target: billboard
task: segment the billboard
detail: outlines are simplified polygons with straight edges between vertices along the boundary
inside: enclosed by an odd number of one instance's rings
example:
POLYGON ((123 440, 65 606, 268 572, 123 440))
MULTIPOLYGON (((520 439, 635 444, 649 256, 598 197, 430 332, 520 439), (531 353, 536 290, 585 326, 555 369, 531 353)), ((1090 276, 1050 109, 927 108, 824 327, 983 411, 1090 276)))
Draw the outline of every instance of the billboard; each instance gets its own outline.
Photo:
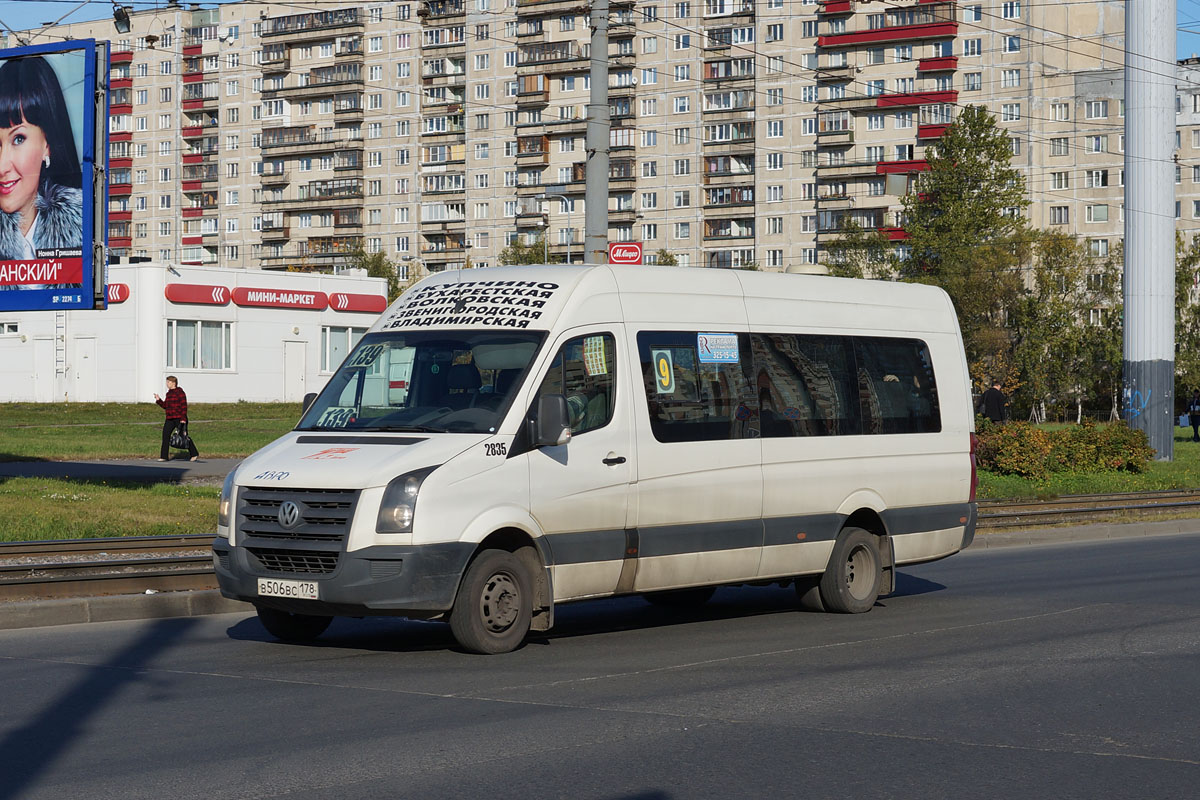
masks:
POLYGON ((641 265, 643 260, 642 242, 613 242, 608 244, 608 264, 641 265))
POLYGON ((87 309, 106 307, 105 283, 106 192, 105 167, 107 148, 107 44, 89 39, 0 50, 0 311, 87 309))

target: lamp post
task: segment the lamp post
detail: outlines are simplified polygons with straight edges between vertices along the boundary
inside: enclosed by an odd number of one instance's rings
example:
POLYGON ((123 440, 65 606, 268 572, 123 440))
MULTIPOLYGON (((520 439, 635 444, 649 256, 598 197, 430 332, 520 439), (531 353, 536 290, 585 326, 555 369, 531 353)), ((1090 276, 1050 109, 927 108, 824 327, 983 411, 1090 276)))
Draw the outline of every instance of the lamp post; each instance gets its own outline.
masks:
MULTIPOLYGON (((571 264, 571 239, 573 239, 573 231, 570 227, 570 208, 571 204, 568 198, 562 194, 552 193, 544 193, 538 197, 548 200, 555 197, 561 201, 566 209, 567 223, 567 228, 570 235, 567 241, 566 263, 571 264)), ((548 234, 548 216, 549 212, 547 210, 547 236, 548 234)))

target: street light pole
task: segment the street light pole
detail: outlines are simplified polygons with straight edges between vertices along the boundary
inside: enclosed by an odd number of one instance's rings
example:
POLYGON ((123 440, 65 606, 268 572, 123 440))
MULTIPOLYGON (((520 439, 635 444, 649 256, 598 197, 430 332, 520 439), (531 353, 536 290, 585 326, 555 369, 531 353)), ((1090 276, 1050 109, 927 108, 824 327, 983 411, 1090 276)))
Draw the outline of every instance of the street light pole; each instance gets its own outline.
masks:
MULTIPOLYGON (((566 208, 567 224, 569 235, 567 242, 566 264, 571 264, 571 241, 573 238, 573 231, 570 226, 570 202, 568 198, 562 194, 552 193, 544 193, 539 197, 546 200, 553 198, 560 199, 566 208)), ((547 233, 548 229, 549 212, 547 209, 547 233)))

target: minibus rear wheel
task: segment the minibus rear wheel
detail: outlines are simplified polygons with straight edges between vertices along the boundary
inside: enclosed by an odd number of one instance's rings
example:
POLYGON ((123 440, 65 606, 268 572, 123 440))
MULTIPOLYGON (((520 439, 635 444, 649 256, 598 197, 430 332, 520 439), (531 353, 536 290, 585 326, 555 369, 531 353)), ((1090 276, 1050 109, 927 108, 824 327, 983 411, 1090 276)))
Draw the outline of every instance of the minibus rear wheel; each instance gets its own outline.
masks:
POLYGON ((530 628, 532 616, 533 583, 523 562, 511 552, 493 549, 482 551, 467 569, 454 602, 449 621, 454 638, 467 651, 482 654, 496 654, 512 651, 521 644, 530 628))
POLYGON ((871 609, 877 600, 882 580, 881 561, 877 537, 863 529, 847 527, 843 530, 836 541, 826 570, 820 581, 820 597, 827 610, 842 613, 862 613, 871 609))
POLYGON ((316 638, 327 629, 333 617, 293 613, 261 606, 256 608, 259 619, 268 633, 280 640, 288 642, 307 642, 316 638))

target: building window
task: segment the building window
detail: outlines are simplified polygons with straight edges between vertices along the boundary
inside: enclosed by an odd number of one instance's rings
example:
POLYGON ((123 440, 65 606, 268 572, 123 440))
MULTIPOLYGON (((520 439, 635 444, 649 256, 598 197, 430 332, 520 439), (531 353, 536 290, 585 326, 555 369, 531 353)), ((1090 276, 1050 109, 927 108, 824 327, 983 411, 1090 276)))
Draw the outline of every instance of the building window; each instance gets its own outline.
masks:
POLYGON ((1069 206, 1051 206, 1049 209, 1049 224, 1054 225, 1065 225, 1069 224, 1069 206))
POLYGON ((321 332, 321 358, 320 371, 325 372, 331 372, 339 366, 353 347, 366 332, 366 328, 323 326, 321 332))
MULTIPOLYGON (((1085 210, 1085 222, 1092 223, 1107 222, 1109 218, 1108 210, 1108 206, 1103 204, 1088 205, 1085 210)), ((1178 216, 1178 203, 1177 210, 1176 216, 1178 216)))
POLYGON ((981 91, 982 87, 982 73, 964 73, 964 91, 981 91))
POLYGON ((1087 119, 1095 119, 1106 118, 1108 115, 1108 105, 1107 101, 1101 100, 1096 101, 1088 101, 1085 107, 1087 119))
POLYGON ((175 369, 233 370, 232 347, 232 323, 188 320, 167 320, 166 368, 175 369))

